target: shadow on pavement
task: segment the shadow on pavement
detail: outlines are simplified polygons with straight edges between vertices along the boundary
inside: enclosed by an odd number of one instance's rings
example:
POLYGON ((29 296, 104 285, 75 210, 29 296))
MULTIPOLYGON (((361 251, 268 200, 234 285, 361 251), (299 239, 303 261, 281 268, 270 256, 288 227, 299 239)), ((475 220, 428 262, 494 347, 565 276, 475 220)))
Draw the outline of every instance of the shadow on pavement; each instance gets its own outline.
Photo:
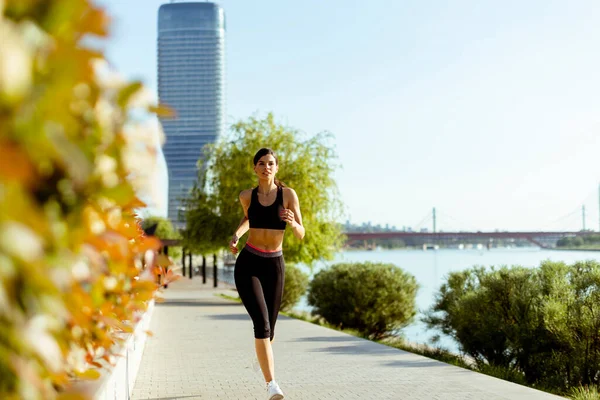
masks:
POLYGON ((157 303, 156 306, 159 307, 172 307, 176 306, 191 307, 200 307, 233 306, 241 306, 241 304, 233 302, 209 301, 200 301, 196 299, 190 300, 185 300, 179 299, 177 300, 166 300, 165 302, 157 303))
MULTIPOLYGON (((385 366, 400 368, 420 368, 443 367, 447 367, 451 365, 442 362, 431 359, 426 358, 419 360, 396 360, 384 363, 385 366)), ((464 370, 468 372, 468 370, 464 370)))
POLYGON ((219 320, 250 320, 250 317, 246 314, 219 314, 215 315, 207 315, 207 317, 212 319, 219 320))
MULTIPOLYGON (((355 345, 339 346, 334 346, 313 350, 315 352, 326 352, 336 354, 358 355, 363 354, 371 355, 375 354, 388 355, 392 355, 400 353, 408 353, 402 350, 375 344, 375 343, 359 341, 355 345)), ((420 357, 418 359, 398 360, 393 360, 385 362, 384 365, 386 366, 398 368, 418 368, 441 367, 446 367, 450 365, 436 360, 418 356, 420 357)), ((310 341, 314 338, 300 339, 299 341, 310 341)), ((330 338, 325 337, 323 341, 329 341, 330 338)))
POLYGON ((353 342, 357 342, 361 341, 361 339, 350 336, 337 336, 331 337, 327 336, 323 336, 321 337, 305 337, 297 339, 294 341, 301 342, 344 342, 348 341, 353 342))
POLYGON ((360 342, 356 342, 356 345, 342 346, 332 346, 324 348, 313 350, 319 352, 327 352, 335 354, 349 354, 353 355, 360 354, 391 354, 395 350, 387 347, 374 346, 369 342, 364 343, 360 342))

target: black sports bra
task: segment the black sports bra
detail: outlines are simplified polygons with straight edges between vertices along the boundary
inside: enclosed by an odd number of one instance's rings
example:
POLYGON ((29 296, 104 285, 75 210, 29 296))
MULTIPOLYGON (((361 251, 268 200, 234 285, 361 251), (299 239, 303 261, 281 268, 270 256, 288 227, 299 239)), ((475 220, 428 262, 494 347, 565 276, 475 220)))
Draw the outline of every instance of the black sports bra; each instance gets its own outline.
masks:
POLYGON ((276 200, 270 206, 263 206, 258 199, 258 187, 254 189, 253 188, 250 205, 248 209, 248 216, 250 228, 257 228, 279 230, 285 230, 286 226, 286 222, 279 217, 280 210, 283 209, 283 191, 282 187, 278 187, 276 200))

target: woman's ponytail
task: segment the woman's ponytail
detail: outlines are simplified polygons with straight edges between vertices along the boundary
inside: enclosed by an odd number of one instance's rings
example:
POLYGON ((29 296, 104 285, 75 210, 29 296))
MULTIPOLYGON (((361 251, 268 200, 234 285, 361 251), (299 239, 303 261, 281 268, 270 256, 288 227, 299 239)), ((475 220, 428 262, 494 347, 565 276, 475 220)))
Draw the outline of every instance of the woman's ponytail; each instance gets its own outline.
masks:
POLYGON ((275 177, 274 182, 276 185, 277 186, 282 188, 287 186, 286 185, 285 183, 281 181, 276 178, 275 177))

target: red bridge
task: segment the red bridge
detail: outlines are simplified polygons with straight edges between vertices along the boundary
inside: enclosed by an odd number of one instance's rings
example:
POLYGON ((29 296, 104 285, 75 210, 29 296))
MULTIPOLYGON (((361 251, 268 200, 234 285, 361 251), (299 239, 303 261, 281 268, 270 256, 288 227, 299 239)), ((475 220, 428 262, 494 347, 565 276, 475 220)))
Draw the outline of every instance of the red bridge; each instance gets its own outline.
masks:
POLYGON ((349 242, 356 241, 367 241, 375 239, 397 239, 414 238, 423 240, 436 241, 440 240, 451 241, 457 241, 473 239, 522 239, 527 240, 541 247, 548 247, 552 245, 561 238, 571 236, 584 236, 598 234, 597 232, 588 231, 570 232, 565 231, 561 232, 536 231, 524 232, 501 232, 503 231, 491 232, 411 232, 399 231, 397 232, 349 232, 345 233, 349 242))

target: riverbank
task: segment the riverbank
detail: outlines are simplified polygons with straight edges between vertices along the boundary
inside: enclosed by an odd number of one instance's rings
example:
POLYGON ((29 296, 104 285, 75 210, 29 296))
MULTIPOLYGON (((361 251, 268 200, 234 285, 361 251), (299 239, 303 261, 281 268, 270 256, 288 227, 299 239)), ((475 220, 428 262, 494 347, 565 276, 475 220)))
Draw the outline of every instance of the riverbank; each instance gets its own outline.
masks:
POLYGON ((581 251, 596 252, 600 252, 600 247, 594 248, 589 248, 575 247, 571 248, 563 247, 559 247, 555 248, 552 248, 548 250, 563 251, 581 251))

